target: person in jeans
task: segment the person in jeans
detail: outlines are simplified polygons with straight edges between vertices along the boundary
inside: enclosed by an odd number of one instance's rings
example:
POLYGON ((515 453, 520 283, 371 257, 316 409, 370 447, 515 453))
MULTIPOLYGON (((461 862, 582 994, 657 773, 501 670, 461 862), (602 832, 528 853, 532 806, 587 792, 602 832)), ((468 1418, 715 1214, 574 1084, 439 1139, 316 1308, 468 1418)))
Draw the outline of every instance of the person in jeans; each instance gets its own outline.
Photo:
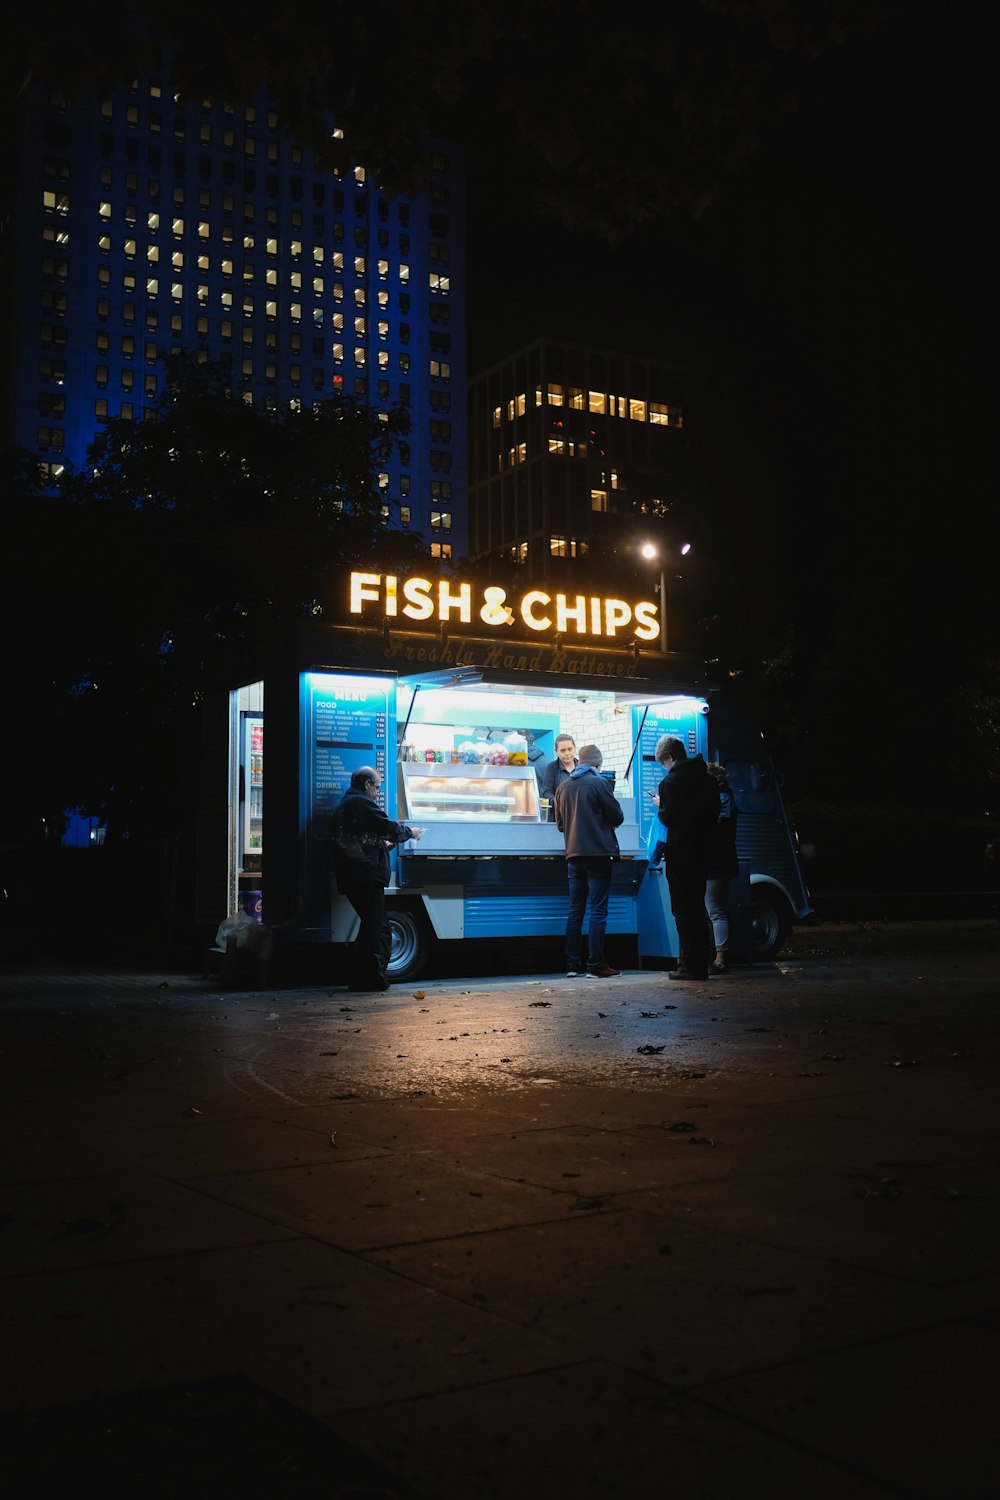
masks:
POLYGON ((386 971, 392 945, 385 919, 385 889, 391 877, 388 849, 405 841, 422 837, 422 829, 391 820, 378 804, 382 777, 374 767, 364 766, 355 771, 333 817, 333 853, 337 890, 348 900, 360 919, 360 928, 348 954, 347 987, 362 992, 384 992, 391 986, 386 971))
POLYGON ((565 938, 567 977, 611 978, 621 973, 606 962, 604 948, 613 859, 620 854, 615 830, 625 818, 610 784, 599 774, 603 756, 597 745, 584 745, 579 752, 579 764, 560 783, 555 794, 555 822, 564 836, 569 886, 569 908, 565 938), (589 901, 588 956, 584 965, 582 930, 589 901))
POLYGON ((706 908, 711 925, 715 956, 709 964, 709 974, 724 974, 729 971, 730 945, 729 896, 731 880, 740 872, 736 848, 737 810, 733 794, 724 766, 709 761, 707 769, 717 783, 720 799, 720 811, 710 840, 708 872, 706 887, 706 908))

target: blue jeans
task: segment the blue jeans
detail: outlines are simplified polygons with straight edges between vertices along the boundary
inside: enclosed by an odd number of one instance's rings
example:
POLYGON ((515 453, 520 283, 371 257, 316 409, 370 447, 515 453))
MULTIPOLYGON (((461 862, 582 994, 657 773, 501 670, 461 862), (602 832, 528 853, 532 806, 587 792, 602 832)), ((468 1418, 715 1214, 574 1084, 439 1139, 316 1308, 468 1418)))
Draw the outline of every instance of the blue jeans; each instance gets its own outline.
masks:
POLYGON ((729 914, 729 898, 730 876, 709 877, 706 886, 706 909, 712 925, 716 952, 727 954, 730 937, 729 914))
POLYGON ((582 968, 582 933, 584 914, 589 899, 588 957, 587 968, 596 968, 604 963, 604 946, 609 896, 612 874, 612 861, 610 857, 575 857, 567 860, 569 891, 569 908, 565 939, 565 946, 568 968, 582 968))

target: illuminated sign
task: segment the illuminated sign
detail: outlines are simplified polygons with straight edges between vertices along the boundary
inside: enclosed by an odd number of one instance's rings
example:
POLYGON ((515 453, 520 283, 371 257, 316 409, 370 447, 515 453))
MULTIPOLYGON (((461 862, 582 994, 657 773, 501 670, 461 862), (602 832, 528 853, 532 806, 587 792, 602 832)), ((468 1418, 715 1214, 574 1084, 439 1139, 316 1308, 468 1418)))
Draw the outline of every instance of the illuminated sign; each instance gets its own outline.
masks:
POLYGON ((492 630, 503 630, 518 622, 536 634, 591 636, 607 640, 625 637, 643 641, 659 641, 660 633, 657 605, 644 600, 633 604, 619 598, 545 591, 537 588, 509 600, 503 587, 415 577, 401 579, 394 574, 350 573, 350 614, 404 622, 473 623, 473 619, 492 630))

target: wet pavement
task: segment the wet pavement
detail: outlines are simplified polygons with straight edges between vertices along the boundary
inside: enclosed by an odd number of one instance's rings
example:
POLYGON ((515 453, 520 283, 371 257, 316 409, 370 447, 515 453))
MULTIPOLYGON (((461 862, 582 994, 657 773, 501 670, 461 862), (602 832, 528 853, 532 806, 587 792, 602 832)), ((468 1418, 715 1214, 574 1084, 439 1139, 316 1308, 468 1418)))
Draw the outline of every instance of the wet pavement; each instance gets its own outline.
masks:
POLYGON ((0 971, 4 1140, 0 1248, 4 1441, 17 1495, 70 1478, 114 1494, 262 1493, 437 1500, 524 1497, 878 1497, 967 1500, 1000 1496, 991 1391, 1000 1322, 1000 928, 994 920, 959 923, 833 924, 798 930, 784 958, 695 985, 634 969, 606 982, 540 974, 431 979, 371 997, 328 986, 225 992, 202 974, 32 965, 0 971))

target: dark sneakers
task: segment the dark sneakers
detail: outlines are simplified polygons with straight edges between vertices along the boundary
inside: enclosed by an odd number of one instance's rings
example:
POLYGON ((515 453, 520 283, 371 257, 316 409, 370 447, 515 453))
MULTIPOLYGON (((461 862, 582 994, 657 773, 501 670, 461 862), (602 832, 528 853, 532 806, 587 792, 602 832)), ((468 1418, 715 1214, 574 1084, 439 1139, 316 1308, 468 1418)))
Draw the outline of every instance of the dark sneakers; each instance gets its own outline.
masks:
POLYGON ((703 972, 696 972, 687 967, 680 965, 668 973, 668 978, 673 981, 695 981, 699 982, 707 980, 708 976, 707 971, 703 972))
POLYGON ((621 971, 605 963, 594 967, 587 970, 586 977, 602 979, 621 976, 621 971))

